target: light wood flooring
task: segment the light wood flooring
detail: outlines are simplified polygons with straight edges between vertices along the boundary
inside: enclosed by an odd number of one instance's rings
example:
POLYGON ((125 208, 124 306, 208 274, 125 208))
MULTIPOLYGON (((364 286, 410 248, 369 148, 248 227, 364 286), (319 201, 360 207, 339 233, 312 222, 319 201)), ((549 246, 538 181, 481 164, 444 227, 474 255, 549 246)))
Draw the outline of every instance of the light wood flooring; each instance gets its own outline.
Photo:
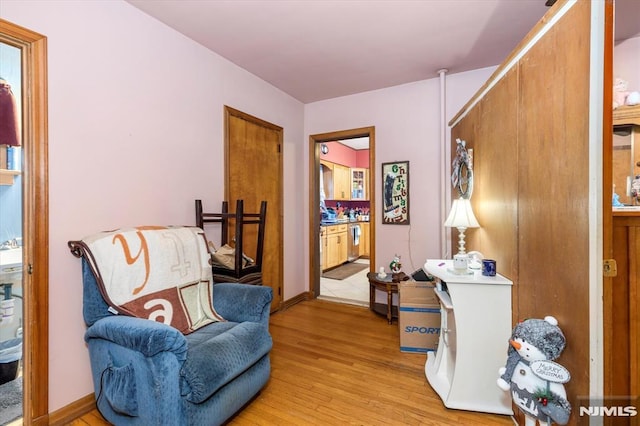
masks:
MULTIPOLYGON (((258 396, 243 410, 228 422, 229 426, 246 425, 474 425, 514 425, 511 417, 446 409, 426 380, 424 374, 425 355, 399 352, 399 334, 397 324, 388 325, 386 319, 371 312, 366 308, 317 300, 300 303, 286 310, 272 315, 270 329, 275 343, 271 354, 272 372, 270 381, 258 396)), ((70 423, 75 426, 86 425, 108 425, 95 410, 70 423)))

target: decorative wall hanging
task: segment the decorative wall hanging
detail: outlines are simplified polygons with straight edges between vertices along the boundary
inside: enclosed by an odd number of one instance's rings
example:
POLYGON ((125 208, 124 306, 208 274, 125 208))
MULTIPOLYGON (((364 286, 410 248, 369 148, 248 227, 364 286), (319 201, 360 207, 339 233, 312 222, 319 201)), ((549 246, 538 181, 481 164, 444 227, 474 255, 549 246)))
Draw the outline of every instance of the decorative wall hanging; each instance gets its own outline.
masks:
POLYGON ((456 155, 452 164, 452 173, 451 177, 453 186, 457 191, 460 197, 466 199, 470 199, 473 191, 472 151, 471 149, 467 150, 465 141, 458 138, 456 141, 457 145, 456 150, 456 155))
POLYGON ((383 224, 392 224, 409 225, 409 161, 396 162, 382 163, 382 170, 383 200, 383 224))

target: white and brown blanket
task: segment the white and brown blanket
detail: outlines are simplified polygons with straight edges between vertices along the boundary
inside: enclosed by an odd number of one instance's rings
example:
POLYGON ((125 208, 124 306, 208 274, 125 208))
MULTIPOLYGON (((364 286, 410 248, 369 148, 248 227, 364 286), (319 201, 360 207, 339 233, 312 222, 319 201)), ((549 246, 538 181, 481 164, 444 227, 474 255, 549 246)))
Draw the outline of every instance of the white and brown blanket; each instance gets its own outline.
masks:
POLYGON ((209 323, 225 320, 212 309, 212 270, 209 262, 210 257, 204 233, 199 227, 142 226, 100 233, 82 239, 82 244, 103 296, 109 305, 122 314, 158 321, 173 326, 186 335, 209 323))

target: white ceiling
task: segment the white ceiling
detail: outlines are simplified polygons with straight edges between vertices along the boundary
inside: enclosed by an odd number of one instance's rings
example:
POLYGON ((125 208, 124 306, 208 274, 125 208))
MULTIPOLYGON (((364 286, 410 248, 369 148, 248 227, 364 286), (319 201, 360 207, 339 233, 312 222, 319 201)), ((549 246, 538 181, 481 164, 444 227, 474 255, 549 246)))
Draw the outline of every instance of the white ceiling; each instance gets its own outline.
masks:
POLYGON ((357 137, 359 138, 354 138, 337 141, 353 149, 357 150, 368 149, 369 147, 369 137, 357 137))
MULTIPOLYGON (((545 0, 162 0, 126 0, 131 4, 299 100, 308 103, 436 77, 439 69, 448 69, 449 73, 456 73, 500 64, 519 42, 546 12, 545 0)), ((640 0, 616 0, 616 39, 624 39, 640 34, 640 0)))

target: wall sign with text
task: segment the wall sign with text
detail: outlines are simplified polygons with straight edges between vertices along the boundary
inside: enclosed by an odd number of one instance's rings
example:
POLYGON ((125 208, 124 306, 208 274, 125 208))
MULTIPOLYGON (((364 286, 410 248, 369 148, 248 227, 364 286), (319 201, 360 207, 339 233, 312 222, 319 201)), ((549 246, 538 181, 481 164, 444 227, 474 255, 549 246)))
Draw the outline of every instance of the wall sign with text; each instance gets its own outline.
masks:
POLYGON ((383 224, 398 224, 405 225, 409 224, 409 160, 400 162, 382 163, 383 206, 383 224))

